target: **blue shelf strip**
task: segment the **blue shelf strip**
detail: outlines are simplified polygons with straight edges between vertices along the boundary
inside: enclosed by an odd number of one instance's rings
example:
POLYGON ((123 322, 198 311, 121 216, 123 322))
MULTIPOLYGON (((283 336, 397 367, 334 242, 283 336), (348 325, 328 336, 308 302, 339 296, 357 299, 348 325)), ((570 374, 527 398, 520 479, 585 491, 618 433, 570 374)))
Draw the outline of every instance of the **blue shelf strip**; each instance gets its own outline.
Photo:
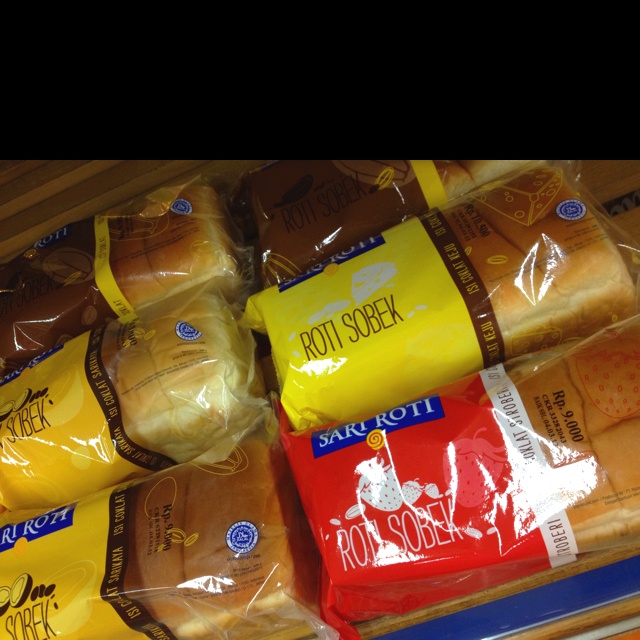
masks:
POLYGON ((454 640, 492 640, 606 605, 640 594, 640 555, 526 591, 477 606, 384 635, 380 640, 412 640, 433 639, 444 640, 450 638, 454 640))

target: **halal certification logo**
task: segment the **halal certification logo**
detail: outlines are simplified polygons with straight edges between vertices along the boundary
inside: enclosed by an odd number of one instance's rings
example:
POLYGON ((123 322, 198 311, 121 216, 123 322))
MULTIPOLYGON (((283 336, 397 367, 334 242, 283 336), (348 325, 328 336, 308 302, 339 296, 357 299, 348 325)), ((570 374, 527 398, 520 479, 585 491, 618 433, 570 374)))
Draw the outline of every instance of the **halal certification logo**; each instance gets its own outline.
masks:
POLYGON ((185 199, 180 198, 175 200, 172 204, 170 209, 175 213, 183 215, 187 215, 192 213, 193 209, 191 203, 185 199))
POLYGON ((585 205, 582 201, 575 199, 568 199, 559 203, 556 208, 556 212, 558 216, 566 220, 577 220, 585 216, 587 210, 585 205))
POLYGON ((254 549, 258 541, 258 530, 250 521, 238 521, 229 527, 226 536, 226 542, 228 547, 233 551, 237 553, 248 553, 254 549))
POLYGON ((198 340, 203 334, 194 327, 188 323, 183 321, 181 321, 176 324, 176 334, 182 339, 189 341, 198 340))

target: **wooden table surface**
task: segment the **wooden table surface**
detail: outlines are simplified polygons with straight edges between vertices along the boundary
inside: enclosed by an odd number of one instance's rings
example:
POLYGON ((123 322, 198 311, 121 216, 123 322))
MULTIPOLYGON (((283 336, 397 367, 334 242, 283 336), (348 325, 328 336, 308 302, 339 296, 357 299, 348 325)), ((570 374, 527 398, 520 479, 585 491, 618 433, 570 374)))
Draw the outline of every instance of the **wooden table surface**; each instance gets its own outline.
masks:
MULTIPOLYGON (((264 162, 256 160, 0 160, 0 262, 4 261, 66 223, 92 215, 180 177, 188 177, 204 172, 216 175, 222 188, 230 186, 240 172, 264 162)), ((390 616, 358 624, 358 628, 364 640, 370 639, 435 618, 580 573, 640 554, 639 546, 590 554, 573 563, 469 596, 422 609, 400 617, 390 616)), ((636 241, 640 243, 640 160, 581 160, 580 165, 580 180, 611 215, 613 220, 636 241)), ((606 623, 640 615, 640 595, 609 606, 511 637, 521 639, 566 638, 578 632, 597 628, 606 623)))

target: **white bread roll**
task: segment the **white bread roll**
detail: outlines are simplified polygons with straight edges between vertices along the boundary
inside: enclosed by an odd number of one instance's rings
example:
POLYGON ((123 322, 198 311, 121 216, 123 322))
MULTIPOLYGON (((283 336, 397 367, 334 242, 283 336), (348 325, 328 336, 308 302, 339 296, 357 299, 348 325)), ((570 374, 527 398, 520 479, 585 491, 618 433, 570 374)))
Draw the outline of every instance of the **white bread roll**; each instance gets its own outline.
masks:
POLYGON ((640 535, 640 468, 637 463, 637 455, 640 450, 640 316, 635 316, 594 335, 556 356, 550 352, 545 363, 533 365, 526 357, 514 361, 507 370, 517 389, 550 463, 556 468, 567 467, 567 485, 557 488, 572 527, 580 553, 635 542, 640 535), (582 474, 577 470, 580 464, 585 470, 582 474), (550 398, 548 405, 539 401, 550 398))
POLYGON ((483 281, 504 340, 506 358, 558 344, 569 339, 586 337, 616 321, 633 315, 637 309, 637 266, 640 253, 633 242, 627 243, 623 233, 609 222, 570 172, 554 165, 539 165, 478 189, 445 209, 444 216, 450 220, 465 253, 483 281), (560 207, 569 202, 578 203, 575 218, 561 218, 560 207))
POLYGON ((295 497, 293 479, 285 472, 284 459, 273 458, 273 453, 259 438, 243 440, 224 463, 195 462, 158 475, 154 489, 150 491, 151 481, 136 491, 135 519, 129 539, 130 560, 123 586, 127 593, 136 594, 154 618, 167 624, 180 639, 197 640, 217 638, 259 639, 289 627, 303 626, 296 599, 313 593, 314 587, 308 581, 316 556, 307 543, 312 539, 305 522, 295 520, 304 517, 295 497), (159 513, 168 502, 177 510, 171 513, 172 535, 169 540, 162 539, 164 547, 150 554, 149 513, 159 513), (308 557, 297 561, 311 566, 296 566, 292 547, 301 545, 307 549, 308 557), (246 528, 247 537, 235 543, 231 533, 235 530, 244 533, 246 528), (307 541, 292 542, 293 535, 306 535, 307 541), (161 481, 166 477, 176 478, 177 486, 161 481))
POLYGON ((219 194, 208 182, 201 178, 196 178, 180 188, 174 198, 160 201, 158 191, 142 202, 138 199, 105 213, 110 233, 111 249, 109 259, 115 281, 127 300, 138 310, 202 283, 211 283, 231 302, 239 300, 247 283, 244 279, 243 249, 239 243, 239 238, 219 194))
POLYGON ((255 362, 255 343, 250 333, 238 326, 241 310, 214 293, 195 297, 175 297, 167 305, 157 305, 141 313, 141 321, 122 327, 115 323, 109 324, 103 350, 113 353, 113 358, 107 366, 118 391, 123 421, 131 438, 143 446, 163 454, 178 462, 185 462, 212 448, 218 439, 227 437, 231 433, 237 437, 252 425, 266 405, 264 384, 261 371, 255 362))
POLYGON ((507 175, 512 172, 521 170, 525 166, 535 161, 529 160, 435 160, 433 161, 447 196, 448 200, 452 200, 481 186, 507 175))

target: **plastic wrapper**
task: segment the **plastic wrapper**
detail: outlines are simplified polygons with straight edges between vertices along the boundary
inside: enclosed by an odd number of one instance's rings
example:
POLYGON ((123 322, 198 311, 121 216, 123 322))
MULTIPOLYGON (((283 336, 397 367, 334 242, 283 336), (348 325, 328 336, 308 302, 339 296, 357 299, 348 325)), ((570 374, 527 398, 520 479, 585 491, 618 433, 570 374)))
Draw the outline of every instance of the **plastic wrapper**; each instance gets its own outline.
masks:
POLYGON ((115 320, 66 342, 0 380, 0 504, 11 510, 57 506, 120 481, 185 462, 212 448, 224 454, 268 409, 262 374, 255 361, 255 342, 250 331, 239 326, 240 310, 213 292, 193 298, 185 293, 147 310, 136 321, 125 323, 115 320))
POLYGON ((640 532, 640 469, 636 463, 640 447, 640 316, 631 317, 565 349, 523 356, 430 390, 425 388, 424 395, 359 422, 335 423, 295 432, 281 411, 281 433, 301 497, 324 561, 323 616, 347 638, 359 636, 349 623, 388 614, 402 614, 420 607, 471 593, 575 560, 580 553, 637 543, 640 532))
POLYGON ((123 640, 141 638, 172 640, 250 640, 290 637, 314 634, 326 640, 336 640, 337 634, 318 617, 317 584, 319 557, 298 499, 283 450, 272 442, 273 429, 259 428, 246 435, 223 460, 207 453, 195 460, 86 496, 77 502, 44 512, 25 511, 0 513, 0 639, 53 638, 64 640, 123 640))
POLYGON ((187 183, 164 187, 93 217, 69 224, 51 233, 0 267, 0 375, 5 374, 70 338, 97 327, 112 318, 126 318, 167 297, 192 287, 216 289, 232 302, 242 300, 250 286, 252 254, 241 245, 239 235, 219 195, 204 178, 198 177, 187 183))
POLYGON ((616 321, 632 316, 637 310, 638 247, 608 220, 563 162, 541 164, 471 192, 447 206, 410 219, 357 244, 298 277, 251 295, 242 321, 269 339, 283 406, 295 429, 364 417, 414 398, 426 387, 434 387, 516 356, 585 337, 616 321))
POLYGON ((259 237, 261 278, 264 286, 269 286, 299 275, 319 263, 359 242, 427 209, 441 206, 452 199, 504 174, 522 167, 529 161, 521 160, 279 160, 250 171, 242 176, 233 198, 232 207, 235 216, 253 221, 259 237))

